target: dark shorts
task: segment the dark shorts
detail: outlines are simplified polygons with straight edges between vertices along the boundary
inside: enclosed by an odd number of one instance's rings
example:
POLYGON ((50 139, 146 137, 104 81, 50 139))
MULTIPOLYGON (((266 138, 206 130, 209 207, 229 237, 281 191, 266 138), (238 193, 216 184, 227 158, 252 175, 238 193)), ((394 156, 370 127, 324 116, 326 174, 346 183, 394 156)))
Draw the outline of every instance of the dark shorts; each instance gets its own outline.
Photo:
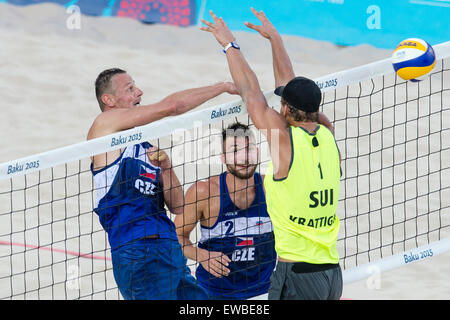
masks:
POLYGON ((112 253, 113 270, 115 279, 119 289, 125 300, 142 300, 146 299, 169 300, 190 300, 207 299, 207 295, 205 290, 197 285, 196 280, 191 274, 190 270, 186 264, 187 261, 178 242, 170 239, 146 239, 132 242, 121 247, 112 253))
POLYGON ((342 294, 343 286, 342 272, 339 265, 313 265, 305 263, 290 263, 278 261, 276 268, 271 277, 271 285, 269 289, 268 296, 268 300, 339 300, 342 294))

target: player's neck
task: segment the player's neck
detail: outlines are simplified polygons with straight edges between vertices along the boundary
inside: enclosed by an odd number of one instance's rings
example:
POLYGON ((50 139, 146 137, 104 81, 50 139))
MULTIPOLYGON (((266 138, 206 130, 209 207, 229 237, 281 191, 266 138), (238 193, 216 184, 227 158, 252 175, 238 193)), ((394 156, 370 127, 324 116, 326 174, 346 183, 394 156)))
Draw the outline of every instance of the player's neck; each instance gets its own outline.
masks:
POLYGON ((240 209, 246 209, 253 203, 256 192, 255 191, 254 182, 254 178, 253 174, 249 179, 241 179, 235 176, 229 172, 227 172, 226 180, 228 191, 230 198, 234 204, 236 206, 240 209))
POLYGON ((317 122, 299 121, 293 121, 289 123, 290 126, 301 127, 311 133, 315 133, 315 132, 317 128, 318 124, 317 122))

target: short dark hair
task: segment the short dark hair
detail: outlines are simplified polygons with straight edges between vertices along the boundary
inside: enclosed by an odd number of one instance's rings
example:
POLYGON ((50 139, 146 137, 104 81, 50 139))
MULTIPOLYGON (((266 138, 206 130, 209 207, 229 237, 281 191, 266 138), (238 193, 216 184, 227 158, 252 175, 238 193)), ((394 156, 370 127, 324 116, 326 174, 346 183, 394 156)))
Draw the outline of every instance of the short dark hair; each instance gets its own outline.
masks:
POLYGON ((294 121, 301 122, 318 122, 319 112, 307 112, 299 109, 292 106, 282 98, 281 97, 281 102, 283 105, 287 105, 290 114, 294 121))
MULTIPOLYGON (((249 126, 245 124, 239 122, 235 122, 235 123, 230 124, 227 128, 222 130, 222 146, 224 146, 225 141, 227 137, 234 136, 245 136, 249 137, 252 136, 252 132, 249 126)), ((223 147, 223 151, 225 151, 224 149, 223 147)))
POLYGON ((119 74, 126 73, 126 71, 118 68, 112 68, 103 71, 99 74, 95 82, 95 91, 97 100, 102 111, 104 110, 104 104, 101 99, 102 95, 106 92, 110 90, 111 90, 111 80, 115 75, 119 74))

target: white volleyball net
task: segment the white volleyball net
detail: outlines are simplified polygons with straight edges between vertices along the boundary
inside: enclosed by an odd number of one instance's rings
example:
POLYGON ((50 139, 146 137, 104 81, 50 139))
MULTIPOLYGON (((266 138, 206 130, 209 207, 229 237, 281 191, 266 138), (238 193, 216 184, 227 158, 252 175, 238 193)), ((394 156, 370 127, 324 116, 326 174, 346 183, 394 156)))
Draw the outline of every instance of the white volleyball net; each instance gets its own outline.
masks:
MULTIPOLYGON (((346 284, 367 277, 372 265, 383 271, 429 258, 450 250, 450 58, 450 42, 435 46, 438 62, 428 78, 418 83, 406 82, 396 77, 388 59, 316 79, 324 94, 322 109, 334 124, 337 143, 342 155, 342 170, 341 191, 337 215, 342 220, 338 246, 346 284)), ((121 299, 113 274, 110 249, 106 234, 93 211, 96 193, 90 168, 90 156, 135 144, 130 138, 116 146, 117 135, 112 135, 36 155, 0 164, 0 299, 121 299)), ((136 135, 166 151, 171 158, 176 173, 185 191, 195 181, 219 174, 226 169, 219 158, 222 151, 221 130, 237 120, 251 126, 256 135, 261 154, 258 170, 263 174, 269 160, 268 148, 264 137, 251 123, 244 104, 239 100, 166 119, 120 133, 121 138, 136 135)), ((265 92, 269 105, 279 108, 279 99, 270 92, 265 92)), ((198 232, 190 238, 195 245, 200 240, 198 232)), ((196 263, 188 261, 190 268, 195 271, 196 263)))

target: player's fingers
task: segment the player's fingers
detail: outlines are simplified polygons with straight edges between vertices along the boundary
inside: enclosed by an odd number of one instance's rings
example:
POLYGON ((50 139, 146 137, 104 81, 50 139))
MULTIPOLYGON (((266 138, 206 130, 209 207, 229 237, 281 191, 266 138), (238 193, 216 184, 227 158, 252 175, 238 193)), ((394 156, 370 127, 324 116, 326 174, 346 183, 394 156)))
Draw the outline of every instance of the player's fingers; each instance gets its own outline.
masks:
POLYGON ((209 265, 208 272, 215 276, 216 277, 222 277, 223 275, 223 274, 222 270, 220 266, 215 260, 211 260, 209 263, 209 265))
POLYGON ((228 275, 230 271, 223 263, 219 261, 215 261, 214 266, 215 272, 221 275, 222 276, 226 276, 228 275))
POLYGON ((263 20, 267 20, 267 18, 264 12, 262 11, 264 10, 260 10, 258 13, 258 16, 263 20))
POLYGON ((256 31, 259 31, 259 26, 257 26, 252 23, 248 22, 244 22, 244 23, 247 27, 256 31))
POLYGON ((229 269, 222 265, 221 270, 221 274, 224 276, 228 276, 230 272, 230 269, 229 269))
POLYGON ((231 271, 226 267, 228 264, 229 263, 224 260, 222 260, 223 254, 222 256, 210 259, 211 265, 215 270, 217 272, 221 274, 227 274, 231 271))
POLYGON ((219 258, 221 259, 218 261, 220 264, 220 266, 224 274, 227 275, 230 273, 230 269, 228 268, 230 260, 227 255, 223 255, 219 258))
POLYGON ((214 267, 212 263, 212 260, 201 261, 200 263, 206 271, 216 277, 221 277, 219 276, 221 275, 216 272, 214 267))
POLYGON ((226 24, 223 18, 221 16, 218 21, 219 24, 226 25, 226 24))
POLYGON ((156 157, 155 156, 157 153, 158 148, 156 146, 152 146, 152 147, 148 149, 148 153, 150 160, 155 160, 156 157))
POLYGON ((257 17, 262 23, 265 18, 266 18, 262 10, 260 11, 259 12, 252 7, 251 6, 251 10, 256 17, 257 17))
POLYGON ((157 152, 151 152, 150 155, 150 160, 154 161, 159 159, 159 151, 155 151, 157 152))
POLYGON ((228 256, 227 258, 221 257, 219 261, 218 259, 218 263, 219 263, 221 268, 222 268, 228 272, 229 272, 229 269, 227 268, 229 265, 228 256))
POLYGON ((221 274, 216 272, 213 268, 210 268, 206 270, 208 271, 208 272, 215 277, 220 278, 223 276, 221 274))
POLYGON ((217 24, 218 21, 219 23, 219 19, 216 15, 211 9, 209 12, 215 23, 217 24))
POLYGON ((152 161, 156 161, 161 162, 167 159, 167 155, 164 151, 160 150, 156 147, 154 147, 149 150, 149 159, 152 161))
POLYGON ((231 259, 225 254, 221 252, 215 252, 215 259, 222 264, 226 266, 231 262, 231 259))
POLYGON ((209 268, 209 273, 210 273, 214 276, 218 278, 221 278, 223 276, 220 272, 220 270, 216 271, 216 269, 212 267, 209 268))
POLYGON ((223 254, 221 257, 222 261, 226 263, 224 264, 227 265, 231 262, 231 260, 227 255, 223 254))
POLYGON ((208 26, 212 28, 216 25, 215 24, 206 20, 202 19, 201 18, 201 22, 208 26))

